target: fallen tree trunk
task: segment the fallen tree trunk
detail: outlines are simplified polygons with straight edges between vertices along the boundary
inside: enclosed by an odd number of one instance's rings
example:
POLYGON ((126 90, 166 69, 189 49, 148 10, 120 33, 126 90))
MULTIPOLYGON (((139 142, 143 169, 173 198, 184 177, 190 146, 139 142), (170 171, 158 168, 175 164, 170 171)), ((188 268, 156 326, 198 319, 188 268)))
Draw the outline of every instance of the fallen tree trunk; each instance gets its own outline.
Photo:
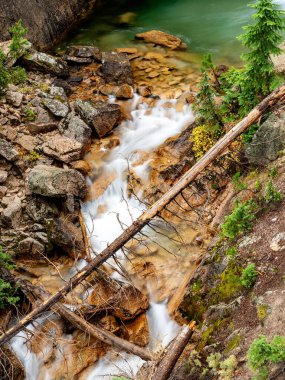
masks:
MULTIPOLYGON (((84 319, 80 317, 77 313, 72 311, 61 303, 55 303, 51 308, 52 312, 53 311, 72 324, 72 325, 88 334, 109 345, 114 346, 122 350, 140 357, 144 360, 149 361, 154 360, 154 356, 152 352, 127 341, 115 335, 110 332, 91 324, 84 319)), ((36 298, 42 301, 51 296, 50 292, 49 292, 43 287, 38 287, 31 284, 26 281, 20 280, 21 281, 16 281, 26 293, 32 293, 36 298)))
POLYGON ((270 107, 274 105, 280 100, 284 100, 285 94, 285 83, 267 97, 258 105, 242 120, 215 144, 199 161, 176 182, 172 188, 168 191, 156 202, 136 220, 117 238, 100 253, 94 259, 72 278, 55 294, 42 302, 40 306, 36 308, 0 337, 0 346, 8 341, 26 326, 47 310, 75 287, 83 281, 96 269, 117 252, 121 248, 146 225, 156 216, 183 190, 212 162, 242 133, 250 126, 259 119, 262 114, 270 107))
POLYGON ((170 375, 175 365, 182 353, 189 341, 194 331, 195 323, 193 322, 188 326, 184 326, 181 331, 176 338, 168 347, 164 355, 160 361, 153 376, 152 375, 151 380, 166 380, 170 375))

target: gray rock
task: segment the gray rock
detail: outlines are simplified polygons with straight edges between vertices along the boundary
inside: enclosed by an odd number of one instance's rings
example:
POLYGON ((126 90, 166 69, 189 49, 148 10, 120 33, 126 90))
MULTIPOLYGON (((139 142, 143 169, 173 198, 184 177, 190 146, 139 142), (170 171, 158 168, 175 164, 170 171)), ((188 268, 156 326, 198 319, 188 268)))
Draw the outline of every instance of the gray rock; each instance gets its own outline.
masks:
POLYGON ((3 210, 1 219, 4 223, 8 225, 12 225, 13 227, 17 227, 19 224, 22 210, 22 206, 20 198, 16 196, 9 198, 9 202, 7 205, 7 207, 3 210))
POLYGON ((7 192, 7 190, 8 190, 6 186, 0 186, 0 198, 4 197, 7 192))
POLYGON ((27 182, 27 186, 30 193, 35 194, 41 195, 49 197, 64 197, 69 194, 73 195, 80 198, 84 198, 86 194, 87 189, 84 177, 78 171, 71 169, 62 169, 51 166, 42 165, 38 165, 31 170, 28 175, 27 182))
POLYGON ((270 115, 266 121, 261 125, 256 133, 253 138, 252 142, 246 145, 245 149, 245 153, 250 163, 260 165, 267 165, 268 163, 277 159, 280 151, 282 151, 285 147, 285 109, 280 109, 275 113, 270 115))
POLYGON ((72 223, 68 220, 59 218, 60 219, 53 219, 47 221, 47 229, 49 238, 52 243, 59 247, 71 257, 74 258, 83 258, 85 255, 85 249, 83 241, 83 237, 81 229, 77 227, 72 223))
POLYGON ((14 161, 18 159, 19 155, 19 154, 16 149, 15 149, 11 143, 3 139, 0 139, 0 156, 4 157, 7 161, 14 161))
POLYGON ((33 197, 29 198, 27 203, 26 210, 27 214, 36 222, 45 222, 47 219, 56 217, 59 215, 59 211, 54 203, 49 200, 48 202, 45 198, 38 196, 31 196, 33 197))
POLYGON ((102 52, 102 74, 104 78, 107 83, 126 84, 132 85, 133 81, 133 76, 131 66, 127 54, 114 52, 102 52))
POLYGON ((23 58, 23 64, 29 69, 42 71, 42 72, 64 77, 68 76, 69 71, 68 69, 68 65, 61 59, 42 52, 33 51, 33 52, 26 54, 23 58))
POLYGON ((80 159, 83 154, 83 145, 77 141, 61 135, 57 134, 57 135, 50 137, 45 138, 46 142, 42 146, 43 151, 46 155, 56 159, 63 162, 68 163, 80 159))
POLYGON ((67 100, 67 97, 64 88, 58 86, 52 85, 50 89, 49 95, 52 97, 55 97, 63 101, 67 100))
POLYGON ((92 131, 91 129, 82 119, 75 115, 75 113, 72 113, 68 115, 68 116, 59 126, 59 131, 65 136, 71 139, 73 139, 84 145, 89 143, 92 131))
POLYGON ((25 126, 31 135, 35 135, 43 133, 47 133, 53 131, 57 129, 57 123, 55 122, 47 122, 43 123, 31 123, 25 126))
POLYGON ((91 103, 87 101, 77 100, 74 104, 75 110, 82 118, 85 122, 93 128, 100 138, 104 136, 112 130, 119 122, 121 118, 121 112, 119 104, 110 104, 99 101, 91 103))
POLYGON ((69 107, 65 104, 58 100, 54 99, 44 99, 43 102, 44 106, 54 115, 58 117, 66 117, 69 111, 69 107))
POLYGON ((10 104, 15 107, 19 107, 22 103, 23 98, 23 94, 19 92, 11 91, 7 91, 6 94, 6 99, 8 104, 10 104))
POLYGON ((56 122, 56 119, 54 115, 50 114, 50 112, 49 112, 40 106, 37 106, 36 110, 37 116, 34 122, 35 123, 51 123, 56 122))
POLYGON ((8 176, 8 175, 7 171, 1 170, 0 168, 0 183, 4 183, 6 180, 8 176))
POLYGON ((38 259, 41 258, 45 251, 45 246, 33 238, 29 237, 25 239, 21 241, 20 240, 17 250, 17 254, 20 256, 24 256, 26 259, 28 255, 28 257, 34 259, 34 258, 38 259))

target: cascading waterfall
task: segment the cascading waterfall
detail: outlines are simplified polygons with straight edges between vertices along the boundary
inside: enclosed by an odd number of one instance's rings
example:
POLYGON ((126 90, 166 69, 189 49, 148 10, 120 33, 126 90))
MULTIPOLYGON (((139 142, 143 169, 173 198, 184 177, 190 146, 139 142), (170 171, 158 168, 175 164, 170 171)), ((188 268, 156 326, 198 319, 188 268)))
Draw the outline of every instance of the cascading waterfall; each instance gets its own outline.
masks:
MULTIPOLYGON (((137 218, 144 210, 145 206, 135 197, 129 198, 127 190, 128 184, 127 178, 128 170, 133 170, 145 183, 148 179, 148 158, 138 165, 135 164, 140 151, 149 153, 160 145, 167 139, 177 134, 186 126, 194 120, 190 105, 185 105, 177 111, 177 100, 159 100, 153 108, 141 102, 136 94, 132 102, 131 120, 123 121, 116 131, 120 137, 120 145, 112 149, 102 167, 104 177, 113 176, 114 180, 109 185, 103 194, 96 199, 82 204, 82 210, 85 220, 87 229, 90 233, 90 241, 94 252, 99 253, 122 232, 123 228, 131 224, 133 219, 137 218), (99 207, 104 205, 104 212, 98 212, 99 207)), ((168 344, 177 334, 179 327, 169 316, 167 310, 167 302, 158 303, 154 301, 154 296, 150 288, 150 307, 147 314, 150 331, 150 341, 149 346, 153 351, 168 344)), ((115 375, 125 374, 132 377, 143 364, 143 360, 131 354, 121 353, 115 359, 111 352, 90 368, 86 376, 86 380, 111 379, 115 375)), ((27 333, 23 332, 12 340, 11 346, 14 351, 25 367, 26 380, 51 379, 49 370, 45 371, 44 376, 41 370, 45 354, 50 349, 48 345, 39 357, 29 349, 26 343, 27 333)), ((70 272, 70 277, 87 263, 81 259, 70 272)), ((34 322, 33 326, 29 326, 29 330, 34 330, 36 326, 41 324, 46 318, 41 318, 34 322)), ((122 281, 127 281, 115 271, 113 277, 122 281)), ((123 255, 118 251, 117 257, 123 260, 123 255)), ((114 260, 110 259, 108 263, 116 266, 114 260)), ((64 344, 68 345, 68 338, 64 344)), ((87 297, 87 291, 83 298, 87 297)))

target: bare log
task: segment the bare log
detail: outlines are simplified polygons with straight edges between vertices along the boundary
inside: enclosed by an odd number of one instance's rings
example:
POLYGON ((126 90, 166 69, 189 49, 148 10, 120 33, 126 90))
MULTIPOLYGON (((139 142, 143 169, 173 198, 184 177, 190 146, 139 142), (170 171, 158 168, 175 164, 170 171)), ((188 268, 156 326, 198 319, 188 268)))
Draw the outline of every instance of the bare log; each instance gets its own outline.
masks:
MULTIPOLYGON (((149 361, 154 360, 154 356, 152 352, 127 341, 115 335, 108 331, 89 323, 84 319, 80 317, 77 313, 72 311, 61 303, 55 303, 51 308, 52 312, 53 311, 69 322, 74 326, 79 329, 101 341, 111 346, 114 346, 122 350, 140 357, 144 360, 149 361)), ((43 286, 35 286, 24 280, 20 280, 16 283, 20 284, 21 288, 26 290, 26 292, 30 292, 38 299, 43 301, 52 294, 46 290, 43 286)))
POLYGON ((26 326, 42 314, 84 280, 96 269, 117 252, 121 248, 137 233, 155 217, 184 189, 212 162, 242 133, 248 129, 253 123, 257 121, 266 110, 274 105, 279 101, 283 101, 285 97, 285 84, 282 84, 278 89, 273 92, 260 103, 242 120, 225 135, 188 171, 174 184, 172 188, 168 191, 135 221, 117 238, 95 258, 71 279, 55 294, 44 301, 40 306, 36 308, 0 337, 0 346, 8 341, 26 326))
POLYGON ((154 374, 150 380, 166 380, 170 375, 175 365, 182 353, 189 341, 194 331, 195 323, 193 322, 188 326, 184 326, 181 331, 176 338, 168 347, 164 355, 158 365, 154 374))

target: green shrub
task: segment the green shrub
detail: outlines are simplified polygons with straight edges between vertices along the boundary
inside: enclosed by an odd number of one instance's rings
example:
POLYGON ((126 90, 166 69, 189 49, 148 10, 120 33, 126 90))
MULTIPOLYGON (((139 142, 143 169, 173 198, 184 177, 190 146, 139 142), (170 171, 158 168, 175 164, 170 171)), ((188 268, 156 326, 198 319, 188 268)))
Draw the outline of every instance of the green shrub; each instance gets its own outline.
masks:
POLYGON ((241 174, 242 173, 238 172, 234 174, 232 178, 232 182, 235 190, 237 191, 241 191, 247 189, 247 185, 241 181, 241 174))
POLYGON ((24 112, 25 118, 27 121, 34 121, 37 115, 36 111, 31 108, 28 106, 24 108, 24 112))
MULTIPOLYGON (((18 302, 19 298, 15 296, 16 290, 12 285, 0 277, 0 309, 2 309, 8 304, 14 305, 18 302)), ((4 252, 3 248, 4 247, 0 246, 0 267, 3 267, 9 269, 13 269, 13 264, 10 255, 4 252)))
POLYGON ((28 29, 24 28, 22 22, 22 20, 19 20, 15 25, 11 27, 10 32, 10 33, 12 37, 12 41, 9 47, 11 56, 15 59, 18 59, 22 54, 25 50, 26 45, 27 47, 28 41, 25 37, 27 33, 28 29))
POLYGON ((0 94, 3 93, 9 82, 10 78, 9 72, 5 66, 6 57, 2 50, 0 48, 0 94))
POLYGON ((251 200, 242 203, 238 202, 235 206, 231 214, 225 217, 225 222, 221 225, 222 235, 228 238, 233 239, 237 237, 238 235, 247 231, 252 227, 252 222, 255 218, 254 211, 257 207, 256 203, 251 200))
POLYGON ((241 279, 241 283, 244 287, 249 289, 250 288, 255 284, 257 278, 257 274, 256 267, 254 263, 250 263, 242 272, 241 279))
POLYGON ((275 336, 270 343, 265 336, 261 336, 254 340, 249 348, 247 355, 247 358, 250 369, 254 372, 255 375, 254 380, 266 380, 269 374, 271 366, 285 361, 285 336, 275 336))
POLYGON ((271 179, 266 185, 265 190, 264 198, 267 203, 274 202, 278 202, 282 200, 282 194, 277 190, 272 181, 271 179))
POLYGON ((17 66, 10 70, 10 80, 13 84, 17 85, 25 82, 27 78, 26 70, 24 68, 17 66))

